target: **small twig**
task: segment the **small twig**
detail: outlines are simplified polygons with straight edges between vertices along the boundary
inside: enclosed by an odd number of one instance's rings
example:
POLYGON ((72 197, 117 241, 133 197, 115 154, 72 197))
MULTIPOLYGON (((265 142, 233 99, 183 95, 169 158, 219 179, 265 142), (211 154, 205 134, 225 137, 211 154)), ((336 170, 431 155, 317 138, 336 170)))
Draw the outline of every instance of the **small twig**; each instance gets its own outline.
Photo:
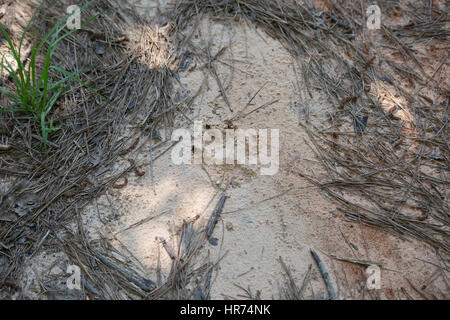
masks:
POLYGON ((115 235, 131 229, 141 225, 148 222, 165 214, 169 212, 171 210, 164 210, 164 211, 154 216, 151 216, 143 219, 133 224, 118 231, 113 235, 115 235))
POLYGON ((375 265, 381 267, 382 267, 382 263, 381 263, 374 261, 367 260, 363 260, 352 258, 339 256, 334 254, 328 253, 328 255, 338 260, 344 261, 356 264, 367 266, 375 265))
POLYGON ((210 218, 206 231, 206 237, 209 239, 212 234, 214 228, 217 221, 219 215, 223 208, 224 204, 225 201, 227 197, 224 195, 222 195, 219 201, 218 205, 216 209, 210 218))
POLYGON ((301 300, 302 297, 299 295, 300 291, 297 286, 293 278, 290 270, 283 260, 281 256, 278 259, 283 269, 283 270, 287 277, 289 281, 288 283, 288 287, 290 290, 292 294, 294 299, 301 300))
POLYGON ((12 148, 10 147, 12 146, 4 144, 0 144, 0 151, 8 151, 12 148))
POLYGON ((269 106, 278 102, 279 100, 277 99, 270 102, 266 103, 243 115, 239 116, 233 120, 242 119, 257 111, 261 109, 269 106))
POLYGON ((134 284, 144 291, 148 292, 156 288, 156 286, 154 282, 150 280, 125 270, 107 258, 98 253, 96 253, 97 258, 101 261, 106 265, 114 269, 124 276, 127 280, 134 284))
POLYGON ((159 237, 159 239, 164 248, 172 260, 174 260, 176 259, 176 255, 174 253, 173 249, 170 247, 165 239, 161 237, 159 237))

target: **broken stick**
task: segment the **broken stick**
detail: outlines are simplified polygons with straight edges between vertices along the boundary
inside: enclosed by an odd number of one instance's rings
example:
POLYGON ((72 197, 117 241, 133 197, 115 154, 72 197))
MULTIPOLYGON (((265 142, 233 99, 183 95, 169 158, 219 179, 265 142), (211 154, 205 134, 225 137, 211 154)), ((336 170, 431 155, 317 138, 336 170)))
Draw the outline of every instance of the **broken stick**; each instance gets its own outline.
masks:
POLYGON ((101 261, 106 265, 114 269, 124 276, 128 281, 134 284, 141 289, 146 292, 149 292, 155 289, 156 287, 155 283, 152 281, 143 277, 125 270, 107 258, 98 253, 96 253, 97 258, 101 261))
POLYGON ((332 300, 336 300, 336 297, 335 292, 333 287, 328 273, 323 263, 320 259, 316 252, 312 249, 310 249, 310 251, 313 257, 319 268, 323 278, 326 284, 329 295, 329 299, 332 300))
POLYGON ((176 255, 174 253, 173 249, 170 247, 165 239, 161 237, 159 237, 160 242, 163 246, 166 251, 172 260, 174 260, 176 259, 176 255))
POLYGON ((366 266, 370 266, 375 265, 379 267, 382 267, 382 263, 374 261, 367 260, 363 260, 352 258, 340 256, 330 253, 328 254, 330 256, 338 260, 347 262, 361 265, 366 266))

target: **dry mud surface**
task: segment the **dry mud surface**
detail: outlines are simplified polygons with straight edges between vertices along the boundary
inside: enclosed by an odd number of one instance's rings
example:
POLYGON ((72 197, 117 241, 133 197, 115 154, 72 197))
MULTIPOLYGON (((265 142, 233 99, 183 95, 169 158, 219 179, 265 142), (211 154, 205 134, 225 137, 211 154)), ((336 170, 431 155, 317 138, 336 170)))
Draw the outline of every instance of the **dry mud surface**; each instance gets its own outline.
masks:
MULTIPOLYGON (((299 124, 302 115, 296 103, 298 99, 297 87, 302 86, 296 62, 281 44, 247 21, 220 21, 203 16, 193 39, 193 44, 203 48, 211 40, 210 50, 213 55, 226 47, 215 64, 218 75, 226 90, 229 102, 235 112, 244 109, 249 111, 270 102, 277 101, 233 122, 235 128, 280 129, 279 171, 273 176, 262 176, 258 167, 243 165, 176 165, 172 163, 170 150, 148 165, 140 168, 147 173, 142 177, 132 174, 128 177, 128 183, 123 189, 112 189, 82 211, 81 216, 92 240, 100 235, 110 238, 116 247, 123 249, 123 253, 140 264, 142 274, 153 277, 160 256, 163 279, 169 272, 171 259, 157 239, 163 238, 174 248, 177 240, 175 232, 184 220, 198 218, 207 221, 223 192, 228 197, 213 236, 217 241, 216 245, 208 243, 202 250, 202 257, 219 262, 213 273, 211 299, 242 298, 245 293, 240 286, 260 295, 264 299, 279 298, 279 285, 284 281, 279 256, 290 266, 294 280, 300 284, 309 266, 313 265, 311 287, 307 288, 306 297, 319 299, 327 297, 326 287, 310 253, 311 248, 317 252, 327 267, 340 299, 357 299, 369 294, 365 288, 365 267, 332 259, 326 253, 383 263, 379 297, 386 299, 404 299, 400 288, 409 287, 406 278, 417 284, 424 284, 436 270, 432 263, 439 264, 432 249, 423 243, 412 239, 403 240, 378 230, 344 220, 330 201, 313 185, 297 174, 301 171, 317 175, 323 170, 307 142, 307 134, 299 124)), ((233 116, 222 96, 216 80, 205 69, 200 61, 193 60, 180 75, 177 91, 182 97, 184 93, 201 91, 185 116, 177 116, 175 128, 193 128, 190 121, 201 120, 206 128, 226 129, 226 120, 233 116)), ((62 258, 48 251, 35 256, 28 263, 28 272, 23 280, 23 287, 28 289, 28 295, 32 297, 37 280, 42 272, 59 273, 61 267, 55 267, 52 262, 62 258)), ((324 116, 326 107, 320 94, 316 94, 309 99, 309 117, 319 120, 324 116)), ((128 1, 130 6, 135 6, 148 19, 157 12, 158 1, 128 1)), ((430 283, 426 290, 445 293, 447 289, 441 279, 430 283)), ((148 143, 137 157, 139 161, 150 157, 148 143)), ((415 292, 408 290, 413 297, 420 298, 415 292)), ((162 136, 167 134, 162 127, 160 131, 162 136)), ((124 160, 116 166, 127 165, 124 160)))

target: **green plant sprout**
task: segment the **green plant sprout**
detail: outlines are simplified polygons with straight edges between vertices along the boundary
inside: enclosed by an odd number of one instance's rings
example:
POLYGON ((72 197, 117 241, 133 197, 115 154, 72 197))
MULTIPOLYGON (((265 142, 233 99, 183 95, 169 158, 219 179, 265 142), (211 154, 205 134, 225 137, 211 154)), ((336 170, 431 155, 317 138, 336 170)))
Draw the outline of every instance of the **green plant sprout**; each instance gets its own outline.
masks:
MULTIPOLYGON (((34 13, 21 36, 18 47, 16 47, 7 32, 4 26, 0 23, 0 29, 4 36, 8 44, 12 57, 17 65, 17 71, 15 71, 10 62, 3 55, 0 63, 2 70, 6 70, 12 80, 15 87, 15 92, 8 91, 6 88, 0 87, 0 91, 10 98, 14 104, 11 108, 0 107, 0 111, 12 112, 13 114, 17 112, 23 112, 29 114, 40 124, 43 144, 45 152, 47 149, 48 135, 53 131, 61 129, 53 126, 53 117, 48 122, 48 117, 54 105, 58 99, 67 89, 70 81, 76 81, 96 94, 102 96, 79 79, 78 75, 88 69, 85 69, 72 73, 50 63, 58 43, 77 30, 77 28, 65 33, 63 31, 66 26, 68 20, 75 12, 68 15, 61 19, 41 40, 38 45, 34 36, 28 66, 21 62, 21 51, 24 38, 37 14, 44 2, 42 2, 34 13), (39 76, 37 73, 36 59, 41 53, 45 55, 45 61, 42 71, 39 76), (55 81, 55 71, 63 75, 62 79, 55 81)), ((101 12, 86 21, 83 25, 87 24, 101 14, 101 12)), ((92 1, 81 7, 80 11, 84 10, 92 1)))

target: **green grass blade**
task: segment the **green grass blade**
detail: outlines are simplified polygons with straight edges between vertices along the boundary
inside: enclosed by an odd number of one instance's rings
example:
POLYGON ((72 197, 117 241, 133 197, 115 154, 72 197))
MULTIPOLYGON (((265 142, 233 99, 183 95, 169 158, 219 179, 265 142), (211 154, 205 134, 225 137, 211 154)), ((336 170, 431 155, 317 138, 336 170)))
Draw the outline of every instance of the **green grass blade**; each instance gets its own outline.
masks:
MULTIPOLYGON (((22 62, 20 58, 20 56, 16 50, 14 45, 6 30, 3 26, 4 25, 0 24, 0 29, 2 32, 4 36, 7 41, 9 47, 12 53, 12 55, 14 59, 17 63, 18 65, 18 69, 19 75, 21 78, 22 82, 25 82, 23 76, 23 72, 24 68, 22 62)), ((7 60, 7 59, 5 60, 9 63, 7 60)), ((13 69, 12 66, 11 69, 13 69)))
POLYGON ((53 106, 56 102, 57 100, 62 94, 64 90, 64 88, 60 88, 50 99, 46 106, 44 111, 45 115, 49 115, 48 114, 51 110, 53 106))
POLYGON ((56 70, 60 72, 66 76, 77 82, 87 88, 92 92, 102 98, 107 101, 110 101, 94 89, 87 84, 85 83, 77 77, 76 76, 76 75, 69 72, 59 67, 55 66, 51 66, 51 68, 56 70))
MULTIPOLYGON (((38 51, 39 52, 45 44, 50 37, 51 36, 55 34, 59 34, 67 25, 67 21, 75 12, 73 14, 67 15, 59 21, 57 23, 45 36, 40 43, 37 49, 38 51)), ((82 11, 92 3, 94 1, 90 1, 84 5, 80 8, 80 11, 82 11)), ((53 41, 50 41, 50 45, 56 45, 59 41, 61 41, 54 37, 53 41)), ((67 33, 70 34, 74 32, 78 29, 74 29, 67 33)))
MULTIPOLYGON (((110 10, 108 9, 106 9, 102 11, 91 17, 87 20, 81 24, 81 27, 83 27, 95 19, 99 16, 108 11, 110 10)), ((68 32, 64 34, 64 35, 59 38, 56 39, 55 42, 56 43, 60 42, 62 40, 76 31, 78 30, 76 29, 75 29, 68 32)))
POLYGON ((20 39, 18 50, 18 52, 20 57, 21 50, 25 36, 31 26, 32 23, 36 17, 38 12, 39 12, 44 2, 43 0, 41 3, 36 9, 27 25, 24 30, 20 39))
POLYGON ((46 114, 43 111, 40 116, 41 125, 42 137, 44 148, 45 151, 47 151, 47 144, 48 130, 45 121, 46 114))
MULTIPOLYGON (((21 100, 19 96, 12 93, 5 89, 0 87, 0 91, 4 94, 6 95, 15 102, 20 104, 21 100)), ((3 111, 6 108, 2 108, 3 111)))
POLYGON ((9 75, 12 79, 14 84, 15 85, 18 96, 20 96, 23 94, 24 84, 17 76, 8 60, 6 58, 5 60, 7 64, 8 65, 3 65, 5 64, 1 63, 2 67, 3 67, 7 70, 9 75))

